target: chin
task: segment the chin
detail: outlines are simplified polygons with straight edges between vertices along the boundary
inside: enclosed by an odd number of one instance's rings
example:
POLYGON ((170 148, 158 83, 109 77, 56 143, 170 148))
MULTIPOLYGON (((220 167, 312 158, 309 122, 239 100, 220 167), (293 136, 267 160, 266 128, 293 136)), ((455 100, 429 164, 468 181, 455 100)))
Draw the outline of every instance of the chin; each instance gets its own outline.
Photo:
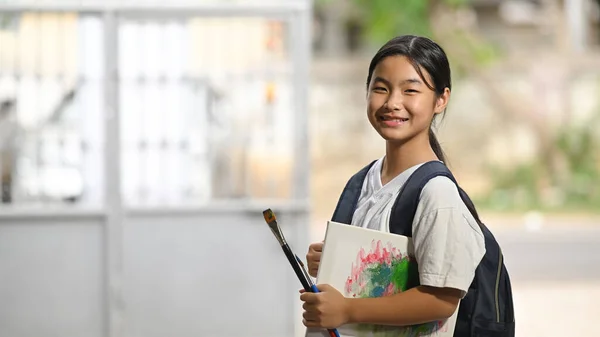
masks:
POLYGON ((407 135, 402 132, 399 132, 396 130, 382 129, 384 130, 377 130, 377 131, 381 137, 385 140, 389 142, 396 143, 403 143, 407 141, 407 140, 411 138, 410 135, 407 135))

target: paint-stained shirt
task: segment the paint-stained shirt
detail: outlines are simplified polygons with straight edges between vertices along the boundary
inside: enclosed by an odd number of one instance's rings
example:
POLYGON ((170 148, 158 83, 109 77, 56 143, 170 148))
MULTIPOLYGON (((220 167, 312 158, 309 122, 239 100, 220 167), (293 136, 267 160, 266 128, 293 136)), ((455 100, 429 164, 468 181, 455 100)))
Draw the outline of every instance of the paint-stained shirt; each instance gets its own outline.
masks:
MULTIPOLYGON (((435 287, 446 287, 458 289, 465 295, 474 277, 475 270, 485 253, 484 237, 478 224, 461 199, 456 185, 447 177, 440 176, 432 179, 423 187, 413 223, 412 232, 415 257, 418 264, 420 284, 435 287)), ((389 221, 392 207, 402 186, 421 164, 412 167, 397 176, 385 185, 382 185, 381 178, 382 163, 384 158, 380 158, 370 169, 364 181, 359 201, 352 220, 352 225, 389 232, 389 221)))

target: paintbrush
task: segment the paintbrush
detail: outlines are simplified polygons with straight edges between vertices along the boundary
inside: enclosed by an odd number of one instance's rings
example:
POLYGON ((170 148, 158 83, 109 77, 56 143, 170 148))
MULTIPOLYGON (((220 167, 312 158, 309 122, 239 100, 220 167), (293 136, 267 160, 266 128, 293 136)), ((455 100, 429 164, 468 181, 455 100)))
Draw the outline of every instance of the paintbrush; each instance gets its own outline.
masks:
MULTIPOLYGON (((275 215, 270 208, 262 212, 263 216, 269 227, 278 241, 288 260, 293 269, 305 290, 308 292, 318 293, 319 291, 315 284, 313 282, 302 262, 296 254, 294 254, 287 242, 277 222, 275 215)), ((329 335, 332 337, 341 337, 336 329, 328 329, 329 335)))

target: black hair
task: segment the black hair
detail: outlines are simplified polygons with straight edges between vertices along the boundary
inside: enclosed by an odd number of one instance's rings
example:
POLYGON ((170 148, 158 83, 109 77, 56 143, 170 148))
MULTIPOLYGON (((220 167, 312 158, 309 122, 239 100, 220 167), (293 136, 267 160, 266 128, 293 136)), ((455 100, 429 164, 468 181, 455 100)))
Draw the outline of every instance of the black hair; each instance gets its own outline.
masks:
MULTIPOLYGON (((410 35, 404 35, 393 38, 380 48, 371 61, 367 79, 367 88, 369 87, 374 69, 385 58, 391 56, 405 56, 412 64, 417 72, 428 88, 434 91, 438 97, 443 94, 446 88, 451 89, 451 72, 449 62, 446 54, 442 48, 435 42, 425 37, 410 35), (433 83, 429 83, 423 74, 422 69, 426 70, 433 83)), ((429 142, 435 154, 442 162, 446 162, 444 153, 431 126, 429 132, 429 142)))

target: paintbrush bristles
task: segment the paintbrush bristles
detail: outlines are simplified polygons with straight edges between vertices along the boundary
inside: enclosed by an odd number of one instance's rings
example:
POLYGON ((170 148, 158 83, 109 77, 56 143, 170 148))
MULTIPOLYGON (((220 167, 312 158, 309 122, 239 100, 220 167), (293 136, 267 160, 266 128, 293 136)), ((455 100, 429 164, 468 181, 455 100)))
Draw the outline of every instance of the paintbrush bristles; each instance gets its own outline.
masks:
POLYGON ((286 243, 287 244, 282 232, 280 228, 277 223, 276 218, 274 214, 271 210, 272 209, 268 209, 264 211, 263 212, 263 216, 269 227, 280 244, 283 247, 286 243))
POLYGON ((275 215, 271 209, 266 209, 268 210, 263 211, 263 215, 265 220, 267 223, 276 222, 276 218, 275 215))

